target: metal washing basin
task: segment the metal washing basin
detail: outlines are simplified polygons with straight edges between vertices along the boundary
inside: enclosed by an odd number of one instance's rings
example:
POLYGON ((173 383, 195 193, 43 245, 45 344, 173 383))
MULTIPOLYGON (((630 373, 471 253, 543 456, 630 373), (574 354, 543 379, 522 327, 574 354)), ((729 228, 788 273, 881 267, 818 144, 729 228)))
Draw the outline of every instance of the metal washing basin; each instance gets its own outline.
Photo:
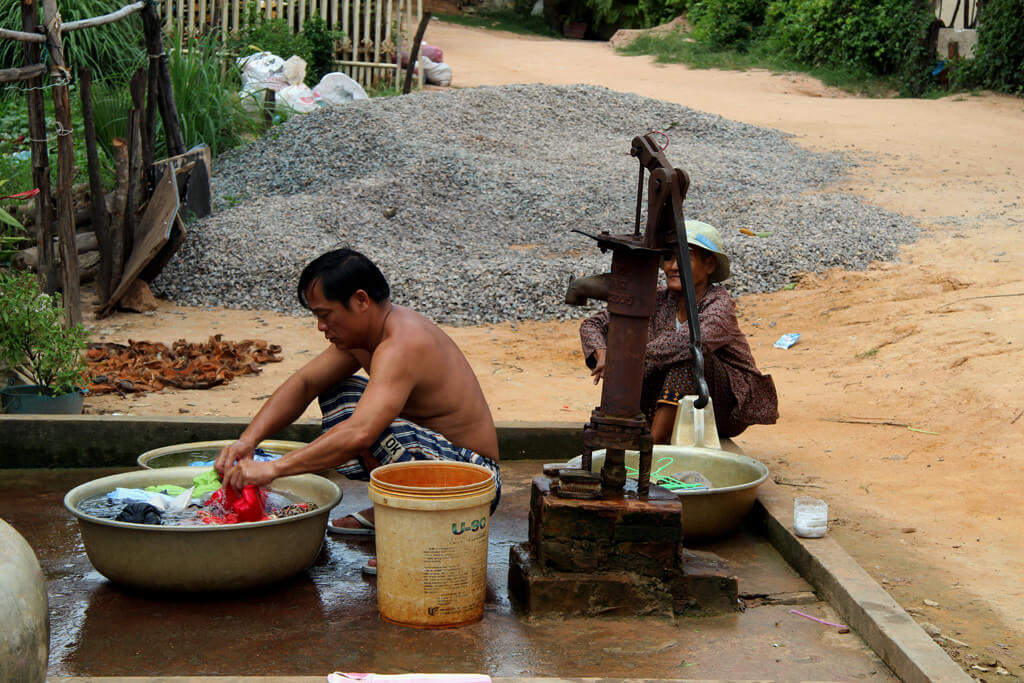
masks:
MULTIPOLYGON (((682 521, 684 542, 723 536, 735 530, 749 512, 757 496, 757 488, 768 476, 768 468, 762 463, 747 456, 716 449, 687 446, 655 445, 653 449, 652 484, 656 478, 655 473, 664 462, 662 458, 672 457, 672 464, 662 472, 666 474, 688 471, 700 472, 714 485, 712 489, 677 490, 682 506, 682 521)), ((595 450, 592 457, 592 471, 599 472, 604 462, 605 450, 595 450)), ((639 460, 637 451, 626 451, 625 465, 635 471, 639 460)), ((570 467, 581 468, 582 457, 578 456, 568 463, 570 467)))
POLYGON ((332 508, 341 500, 342 492, 334 482, 315 474, 282 477, 272 483, 273 488, 318 505, 318 509, 290 517, 260 522, 202 526, 158 526, 108 520, 83 513, 76 508, 85 499, 104 494, 118 487, 139 488, 159 484, 191 485, 193 478, 210 468, 184 466, 133 471, 99 478, 73 488, 64 498, 65 507, 77 518, 87 555, 97 571, 114 582, 157 591, 196 592, 247 588, 280 580, 303 571, 313 563, 323 544, 327 521, 332 508))

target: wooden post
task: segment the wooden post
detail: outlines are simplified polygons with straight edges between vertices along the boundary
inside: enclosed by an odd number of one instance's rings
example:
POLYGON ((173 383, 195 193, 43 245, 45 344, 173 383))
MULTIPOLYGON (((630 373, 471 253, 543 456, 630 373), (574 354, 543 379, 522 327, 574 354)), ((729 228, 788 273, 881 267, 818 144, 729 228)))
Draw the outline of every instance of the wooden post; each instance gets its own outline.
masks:
POLYGON ((57 216, 59 243, 62 262, 61 275, 66 323, 72 325, 81 322, 80 286, 77 249, 74 240, 74 215, 72 191, 74 156, 70 103, 67 85, 72 78, 64 60, 61 30, 61 20, 56 5, 56 0, 42 0, 48 52, 52 64, 51 77, 54 81, 53 94, 58 140, 58 171, 57 216))
POLYGON ((151 160, 153 156, 151 141, 146 138, 145 104, 146 90, 148 79, 148 74, 143 68, 139 68, 129 82, 130 93, 134 109, 138 111, 140 123, 140 137, 141 147, 139 177, 136 181, 143 190, 139 197, 143 199, 148 197, 148 192, 143 191, 146 186, 145 177, 148 167, 147 160, 151 160))
POLYGON ((158 106, 159 84, 159 64, 157 59, 148 58, 148 74, 146 98, 145 117, 143 132, 143 139, 148 141, 148 157, 143 158, 146 171, 146 177, 147 187, 152 187, 156 181, 148 176, 154 160, 155 152, 156 118, 158 106))
POLYGON ((106 208, 105 193, 100 176, 91 87, 91 74, 89 68, 79 68, 80 91, 87 155, 91 202, 91 212, 92 226, 97 238, 100 255, 100 262, 97 277, 97 291, 101 304, 109 299, 112 289, 113 268, 114 264, 111 237, 109 229, 109 216, 106 208))
MULTIPOLYGON (((35 223, 38 229, 39 264, 38 269, 44 291, 52 295, 57 286, 53 247, 53 219, 51 207, 50 167, 47 146, 47 134, 45 122, 45 105, 42 90, 42 78, 38 77, 28 81, 26 89, 31 147, 33 182, 40 192, 35 201, 35 223)), ((22 0, 22 24, 24 32, 35 32, 38 22, 34 0, 22 0)), ((25 43, 26 64, 37 64, 40 59, 39 43, 25 43)))
POLYGON ((116 174, 116 185, 110 227, 113 259, 112 282, 112 289, 116 289, 116 285, 120 282, 125 262, 124 251, 124 226, 127 203, 128 185, 128 147, 125 140, 121 138, 113 138, 112 143, 116 174))
MULTIPOLYGON (((418 54, 424 33, 431 18, 431 12, 426 10, 423 14, 416 33, 410 50, 408 67, 402 91, 402 94, 409 94, 411 87, 411 82, 415 63, 418 58, 418 54)), ((421 65, 419 72, 422 76, 423 70, 421 65)))
POLYGON ((163 49, 159 19, 152 5, 146 4, 142 11, 143 24, 147 51, 150 58, 158 62, 159 105, 166 138, 168 156, 176 156, 186 151, 178 117, 166 55, 163 49))
POLYGON ((137 224, 137 210, 140 203, 141 188, 139 180, 142 161, 141 138, 141 127, 142 123, 141 110, 133 109, 128 112, 127 119, 127 133, 128 181, 126 202, 124 214, 123 249, 122 253, 123 263, 127 264, 135 244, 137 224))

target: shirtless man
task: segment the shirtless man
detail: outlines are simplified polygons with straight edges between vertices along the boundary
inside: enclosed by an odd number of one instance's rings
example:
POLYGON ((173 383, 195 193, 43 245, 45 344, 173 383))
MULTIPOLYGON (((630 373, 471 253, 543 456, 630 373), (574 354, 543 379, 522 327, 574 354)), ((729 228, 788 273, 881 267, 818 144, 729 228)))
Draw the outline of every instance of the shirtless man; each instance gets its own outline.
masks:
MULTIPOLYGON (((493 420, 478 380, 460 349, 440 328, 416 311, 391 303, 389 285, 380 270, 360 252, 341 248, 318 257, 305 268, 298 283, 298 300, 315 314, 318 328, 332 345, 284 382, 271 396, 236 442, 221 450, 214 465, 226 484, 239 488, 249 484, 266 485, 278 477, 335 468, 350 478, 368 480, 370 469, 391 462, 431 459, 454 460, 482 465, 495 472, 498 495, 492 504, 492 513, 500 495, 497 436, 493 420), (254 447, 297 419, 313 399, 318 399, 323 415, 323 433, 309 444, 270 462, 254 462, 254 447), (354 375, 362 368, 370 380, 354 375)), ((331 521, 329 528, 338 533, 373 533, 373 512, 372 508, 331 521)))

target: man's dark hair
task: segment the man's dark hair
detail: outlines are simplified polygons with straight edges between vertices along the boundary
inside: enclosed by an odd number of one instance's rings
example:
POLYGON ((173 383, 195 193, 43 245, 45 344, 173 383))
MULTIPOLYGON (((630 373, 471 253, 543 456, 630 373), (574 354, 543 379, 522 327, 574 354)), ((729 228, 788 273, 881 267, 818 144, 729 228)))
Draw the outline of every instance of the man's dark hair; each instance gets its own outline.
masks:
POLYGON ((358 290, 363 289, 374 302, 381 303, 390 297, 390 289, 387 281, 376 265, 360 252, 347 248, 341 248, 319 256, 305 267, 298 282, 298 300, 306 309, 310 308, 305 292, 313 282, 319 280, 326 299, 338 302, 347 308, 350 297, 358 290))

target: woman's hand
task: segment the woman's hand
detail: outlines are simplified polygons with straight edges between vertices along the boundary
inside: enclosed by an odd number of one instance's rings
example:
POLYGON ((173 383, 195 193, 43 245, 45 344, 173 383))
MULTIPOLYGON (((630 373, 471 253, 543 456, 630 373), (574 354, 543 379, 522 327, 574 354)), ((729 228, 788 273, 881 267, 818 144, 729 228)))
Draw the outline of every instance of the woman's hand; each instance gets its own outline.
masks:
POLYGON ((607 349, 596 349, 593 354, 595 361, 595 366, 591 372, 591 376, 594 377, 594 383, 595 385, 599 383, 603 377, 606 361, 607 349))

